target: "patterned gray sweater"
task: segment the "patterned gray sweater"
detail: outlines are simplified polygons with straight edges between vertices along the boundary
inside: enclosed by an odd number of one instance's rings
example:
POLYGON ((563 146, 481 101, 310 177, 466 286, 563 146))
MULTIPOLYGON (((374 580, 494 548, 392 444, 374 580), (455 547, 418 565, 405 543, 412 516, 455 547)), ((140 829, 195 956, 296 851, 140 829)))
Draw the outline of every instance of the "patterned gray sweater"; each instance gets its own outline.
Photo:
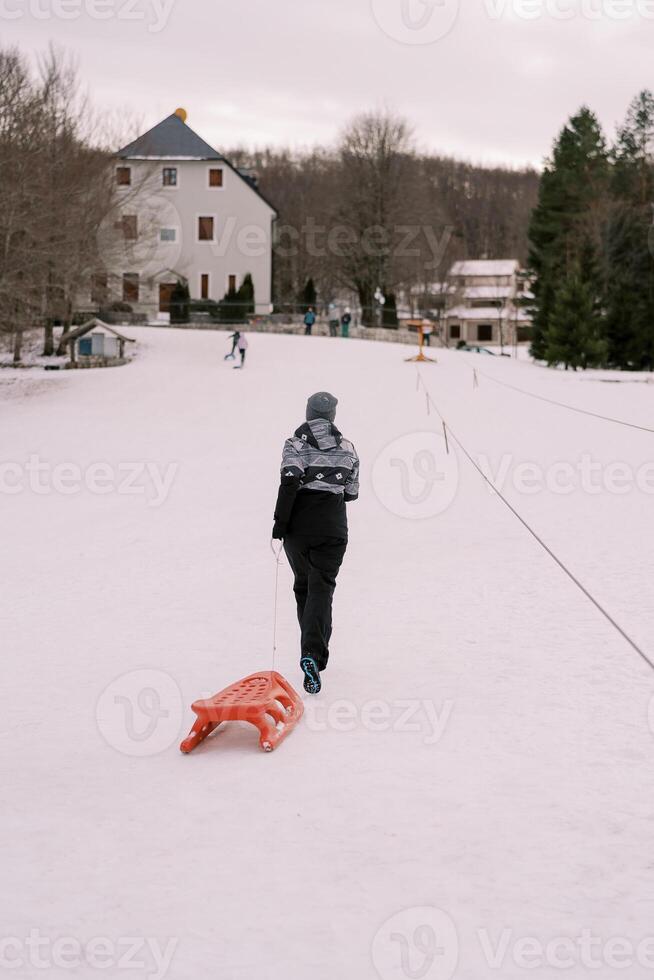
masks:
POLYGON ((359 459, 353 444, 344 438, 337 428, 326 420, 319 419, 303 424, 285 444, 281 470, 281 483, 274 519, 284 532, 308 536, 347 537, 347 517, 345 503, 356 500, 359 494, 359 459))

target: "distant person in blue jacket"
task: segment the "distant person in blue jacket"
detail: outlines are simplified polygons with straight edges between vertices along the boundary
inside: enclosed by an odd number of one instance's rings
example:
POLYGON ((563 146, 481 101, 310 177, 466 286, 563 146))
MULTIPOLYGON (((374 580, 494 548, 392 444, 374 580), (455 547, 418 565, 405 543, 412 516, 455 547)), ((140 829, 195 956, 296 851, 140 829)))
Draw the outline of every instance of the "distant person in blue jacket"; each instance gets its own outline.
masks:
POLYGON ((310 307, 306 314, 304 318, 305 331, 305 335, 311 335, 313 326, 316 322, 316 315, 312 307, 310 307))

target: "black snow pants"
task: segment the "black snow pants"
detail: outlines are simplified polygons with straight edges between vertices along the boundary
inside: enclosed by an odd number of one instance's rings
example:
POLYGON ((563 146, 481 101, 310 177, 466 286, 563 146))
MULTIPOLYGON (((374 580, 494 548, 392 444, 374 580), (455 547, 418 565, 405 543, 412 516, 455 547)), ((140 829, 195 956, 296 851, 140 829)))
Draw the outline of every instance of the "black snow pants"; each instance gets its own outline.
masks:
POLYGON ((332 632, 332 602, 337 578, 347 547, 347 540, 343 538, 295 536, 291 534, 285 537, 284 548, 295 578, 294 585, 298 617, 301 630, 301 645, 302 657, 313 657, 320 671, 326 670, 329 658, 329 645, 332 632))

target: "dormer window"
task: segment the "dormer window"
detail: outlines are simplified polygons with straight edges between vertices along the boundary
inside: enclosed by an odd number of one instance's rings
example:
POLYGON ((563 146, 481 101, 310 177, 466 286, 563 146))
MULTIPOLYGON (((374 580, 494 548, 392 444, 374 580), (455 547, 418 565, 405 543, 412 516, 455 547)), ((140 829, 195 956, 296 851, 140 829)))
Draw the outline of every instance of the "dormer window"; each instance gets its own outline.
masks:
POLYGON ((163 187, 178 187, 178 168, 163 168, 163 187))
POLYGON ((116 167, 116 178, 118 186, 131 186, 131 168, 126 166, 116 167))

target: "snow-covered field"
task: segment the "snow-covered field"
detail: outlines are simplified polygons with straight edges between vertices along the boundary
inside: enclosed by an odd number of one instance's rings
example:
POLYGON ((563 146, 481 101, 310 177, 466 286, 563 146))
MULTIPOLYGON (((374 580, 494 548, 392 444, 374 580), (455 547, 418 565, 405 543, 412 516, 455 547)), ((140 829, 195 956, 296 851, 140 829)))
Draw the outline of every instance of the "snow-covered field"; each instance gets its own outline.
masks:
MULTIPOLYGON (((0 972, 22 978, 95 977, 243 980, 451 980, 516 980, 523 977, 650 977, 654 970, 654 739, 649 721, 654 675, 529 536, 458 452, 449 458, 405 348, 365 342, 253 335, 245 372, 224 363, 224 333, 140 330, 138 359, 125 369, 55 373, 2 371, 0 378, 3 677, 0 722, 3 839, 0 972), (192 725, 191 702, 271 663, 274 563, 269 541, 282 441, 302 420, 306 395, 326 387, 341 397, 338 423, 363 457, 362 496, 351 508, 351 546, 337 589, 332 659, 322 695, 310 704, 301 725, 272 756, 259 752, 254 728, 228 726, 188 758, 177 747, 192 725)), ((654 657, 654 435, 568 412, 481 379, 475 391, 470 367, 551 398, 654 428, 654 387, 643 384, 610 384, 494 358, 432 350, 439 363, 422 368, 423 379, 457 437, 498 481, 510 501, 640 645, 654 657)), ((299 690, 297 635, 289 570, 283 566, 277 666, 299 690)))

